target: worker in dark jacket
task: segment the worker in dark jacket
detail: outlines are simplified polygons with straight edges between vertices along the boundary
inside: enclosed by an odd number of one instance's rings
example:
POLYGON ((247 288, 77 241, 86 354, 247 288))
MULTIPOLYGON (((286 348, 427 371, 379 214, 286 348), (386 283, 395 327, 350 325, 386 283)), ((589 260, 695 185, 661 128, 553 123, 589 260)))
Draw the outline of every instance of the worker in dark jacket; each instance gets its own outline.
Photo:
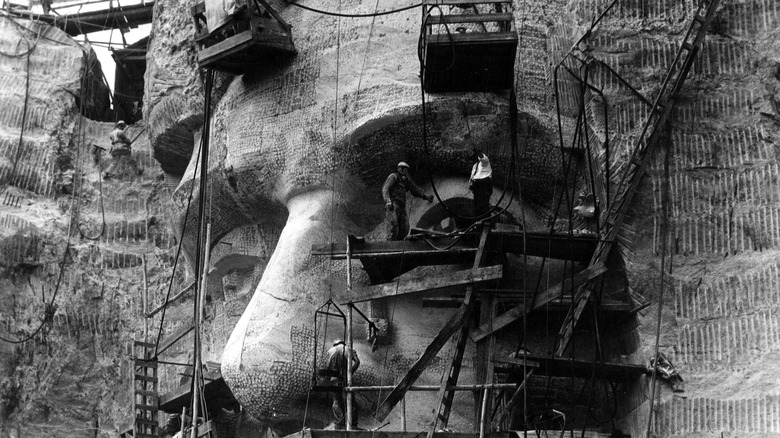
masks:
POLYGON ((124 121, 121 120, 116 123, 115 128, 109 135, 110 140, 112 145, 111 148, 111 152, 118 150, 130 150, 132 142, 127 136, 125 132, 126 126, 124 121))
MULTIPOLYGON (((355 373, 360 364, 360 361, 356 352, 352 349, 346 346, 343 340, 338 339, 333 342, 333 347, 328 350, 328 369, 330 376, 331 384, 340 388, 332 392, 333 400, 332 409, 334 417, 335 429, 339 430, 344 429, 346 412, 343 388, 347 382, 348 353, 351 357, 351 373, 355 373)), ((353 430, 357 430, 359 413, 357 404, 355 402, 353 393, 348 394, 352 399, 352 417, 351 426, 353 430)))
POLYGON ((125 133, 126 125, 124 121, 121 120, 116 123, 115 128, 109 135, 109 139, 111 143, 110 153, 113 158, 112 162, 106 170, 104 174, 104 178, 110 178, 114 176, 115 168, 124 155, 127 157, 127 161, 134 173, 138 173, 138 167, 136 161, 131 157, 132 149, 131 148, 132 142, 125 133))
POLYGON ((410 176, 408 171, 409 165, 403 161, 398 163, 396 172, 391 173, 387 178, 382 189, 382 193, 386 208, 387 232, 387 241, 403 240, 409 232, 409 225, 408 216, 406 210, 406 192, 409 191, 414 196, 431 201, 433 200, 432 195, 426 195, 423 190, 414 183, 410 176))

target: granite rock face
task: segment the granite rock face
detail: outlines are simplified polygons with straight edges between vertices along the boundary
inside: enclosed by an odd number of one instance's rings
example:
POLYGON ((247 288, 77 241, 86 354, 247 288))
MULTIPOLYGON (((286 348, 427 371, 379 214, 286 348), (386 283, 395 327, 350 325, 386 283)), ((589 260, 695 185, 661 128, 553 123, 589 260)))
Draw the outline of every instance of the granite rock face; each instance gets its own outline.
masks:
MULTIPOLYGON (((482 147, 497 166, 497 195, 503 190, 509 162, 507 95, 470 93, 427 96, 425 143, 416 53, 419 28, 419 10, 362 19, 339 19, 276 2, 275 6, 294 29, 297 56, 270 60, 244 76, 219 76, 211 125, 210 194, 214 243, 221 253, 211 260, 224 266, 222 284, 226 313, 216 315, 208 355, 222 362, 223 375, 244 407, 259 420, 289 431, 302 425, 315 350, 320 358, 328 335, 313 325, 314 310, 329 299, 343 303, 345 265, 309 256, 310 244, 344 240, 348 233, 382 239, 381 183, 399 159, 411 163, 414 176, 430 190, 429 175, 445 198, 471 198, 465 187, 470 147, 482 147), (230 259, 248 262, 236 269, 230 259)), ((618 269, 635 300, 654 303, 613 351, 610 359, 644 364, 654 350, 657 307, 663 294, 661 349, 687 378, 685 399, 664 388, 652 431, 656 436, 778 434, 774 415, 778 390, 767 375, 776 352, 776 303, 772 294, 775 269, 777 131, 777 5, 768 0, 724 1, 672 120, 671 132, 642 187, 621 240, 618 269), (669 153, 673 271, 660 286, 661 189, 666 179, 661 162, 669 153)), ((517 161, 526 204, 511 211, 516 221, 523 207, 530 223, 542 230, 564 183, 558 151, 554 67, 607 2, 603 0, 514 2, 514 15, 520 39, 515 72, 522 157, 517 161)), ((196 181, 198 126, 202 98, 192 54, 181 42, 191 29, 181 15, 185 6, 159 2, 151 51, 162 66, 169 55, 183 63, 176 70, 151 69, 148 78, 148 98, 153 146, 167 170, 184 176, 174 196, 181 208, 177 226, 196 223, 183 215, 184 202, 196 181)), ((614 10, 587 41, 589 53, 609 65, 648 98, 654 97, 696 3, 629 1, 614 10)), ((373 355, 362 340, 356 347, 364 362, 357 377, 362 383, 395 384, 449 315, 420 308, 420 302, 410 299, 365 310, 379 317, 391 317, 395 337, 373 355)), ((604 91, 609 104, 611 132, 615 137, 609 163, 617 169, 627 158, 646 109, 635 95, 604 69, 596 69, 592 80, 604 91)), ((643 436, 649 409, 646 382, 621 392, 624 401, 613 415, 624 431, 643 436)), ((578 103, 574 86, 563 76, 558 83, 565 135, 570 136, 578 103)), ((457 397, 453 427, 467 431, 471 426, 471 397, 457 397)), ((327 422, 327 400, 308 410, 306 425, 321 426, 327 422)), ((415 397, 413 421, 425 425, 431 398, 415 397)), ((348 1, 341 12, 373 13, 375 4, 348 1)), ((416 199, 411 205, 413 224, 434 207, 416 199)), ((445 351, 421 380, 438 382, 445 351)), ((557 403, 566 406, 567 383, 556 382, 557 403)), ((553 341, 538 332, 537 347, 545 352, 553 341)), ((193 255, 194 231, 184 235, 185 249, 193 255)), ((583 407, 578 424, 596 424, 583 407)), ((313 6, 329 11, 334 5, 315 1, 313 6)), ((378 400, 369 398, 358 402, 370 409, 378 400)), ((474 380, 471 362, 462 379, 474 380)), ((530 385, 544 392, 544 380, 530 385)), ((356 284, 368 283, 358 270, 356 284)), ((471 344, 467 358, 476 355, 471 344)))
POLYGON ((164 223, 169 222, 162 199, 170 199, 170 190, 161 183, 159 166, 152 158, 150 145, 143 126, 131 126, 127 135, 137 137, 132 155, 143 174, 118 168, 112 180, 102 181, 100 175, 114 159, 105 151, 101 155, 95 147, 110 148, 108 137, 114 123, 97 122, 105 117, 109 98, 95 54, 90 47, 81 46, 60 30, 43 24, 5 16, 0 19, 0 68, 2 109, 0 119, 0 249, 0 287, 3 299, 0 308, 0 371, 0 436, 110 437, 126 431, 131 427, 132 341, 143 334, 142 304, 145 278, 151 291, 160 289, 171 274, 170 251, 175 240, 164 223))

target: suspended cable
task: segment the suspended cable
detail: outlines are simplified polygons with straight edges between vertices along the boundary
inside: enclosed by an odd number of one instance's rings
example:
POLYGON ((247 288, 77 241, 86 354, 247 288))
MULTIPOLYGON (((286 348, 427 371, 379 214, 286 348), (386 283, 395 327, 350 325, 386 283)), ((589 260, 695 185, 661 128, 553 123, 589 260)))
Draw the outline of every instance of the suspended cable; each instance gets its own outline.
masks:
POLYGON ((340 5, 339 8, 339 12, 334 12, 326 11, 306 6, 296 2, 288 3, 286 4, 320 14, 344 18, 367 18, 393 14, 413 9, 422 6, 422 3, 419 3, 397 9, 380 12, 376 12, 369 14, 345 14, 340 12, 340 5))
MULTIPOLYGON (((182 229, 179 236, 176 254, 174 257, 174 264, 172 270, 168 288, 164 302, 166 304, 163 308, 157 338, 155 344, 154 358, 158 357, 158 350, 164 324, 168 302, 172 289, 174 283, 174 279, 183 244, 185 231, 186 231, 190 210, 191 204, 194 194, 195 185, 194 180, 198 175, 197 166, 193 173, 193 182, 190 188, 190 192, 187 199, 187 204, 183 220, 182 229)), ((202 148, 203 137, 201 135, 201 138, 196 157, 196 163, 199 162, 202 148)))
MULTIPOLYGON (((659 284, 659 296, 654 347, 653 366, 651 378, 650 412, 649 410, 646 437, 650 437, 655 399, 660 339, 663 311, 665 281, 666 265, 666 253, 668 249, 668 240, 670 236, 669 229, 669 210, 670 188, 670 166, 671 154, 667 148, 664 161, 664 178, 662 190, 661 208, 662 212, 661 235, 661 260, 659 284)), ((670 276, 673 264, 670 262, 669 266, 670 276)))

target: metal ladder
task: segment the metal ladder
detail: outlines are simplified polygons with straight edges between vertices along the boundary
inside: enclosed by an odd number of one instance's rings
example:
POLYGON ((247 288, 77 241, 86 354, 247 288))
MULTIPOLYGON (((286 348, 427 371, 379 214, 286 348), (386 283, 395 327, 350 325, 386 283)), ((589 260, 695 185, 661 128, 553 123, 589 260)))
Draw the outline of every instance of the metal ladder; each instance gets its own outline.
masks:
MULTIPOLYGON (((618 183, 614 199, 601 224, 603 238, 599 242, 590 261, 590 266, 605 262, 613 246, 632 200, 636 193, 647 163, 664 131, 664 128, 704 39, 720 0, 711 0, 706 7, 700 5, 689 27, 673 61, 634 148, 631 158, 625 167, 618 183)), ((592 293, 597 278, 578 288, 575 294, 573 304, 565 318, 559 333, 559 341, 555 354, 559 357, 563 355, 570 341, 577 322, 592 293)))
POLYGON ((135 413, 134 430, 133 437, 138 438, 155 438, 159 437, 158 412, 158 385, 157 362, 151 359, 154 353, 155 344, 135 341, 134 346, 134 356, 133 360, 134 376, 133 386, 134 394, 133 404, 135 413))

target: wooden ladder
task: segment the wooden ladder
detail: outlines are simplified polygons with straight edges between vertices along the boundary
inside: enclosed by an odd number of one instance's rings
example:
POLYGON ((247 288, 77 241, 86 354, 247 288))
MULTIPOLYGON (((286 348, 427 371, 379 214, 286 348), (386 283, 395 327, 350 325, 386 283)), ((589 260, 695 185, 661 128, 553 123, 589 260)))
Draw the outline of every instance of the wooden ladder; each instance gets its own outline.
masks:
MULTIPOLYGON (((710 0, 706 7, 700 6, 686 33, 682 43, 672 63, 635 146, 631 158, 625 167, 615 194, 615 198, 601 224, 603 238, 599 242, 590 261, 590 266, 605 264, 633 198, 636 193, 647 163, 664 132, 664 128, 704 39, 720 0, 710 0), (700 14, 704 7, 706 13, 700 14)), ((579 287, 575 294, 573 304, 568 313, 559 332, 559 342, 555 352, 559 357, 564 354, 578 320, 594 289, 597 278, 579 287)))
MULTIPOLYGON (((455 391, 449 388, 456 386, 459 376, 463 356, 468 338, 469 328, 469 316, 473 308, 474 298, 473 300, 474 287, 470 284, 466 289, 462 307, 466 309, 466 316, 465 321, 461 326, 454 339, 456 345, 454 351, 452 360, 445 369, 442 378, 442 382, 438 394, 439 404, 436 415, 427 434, 427 438, 431 438, 438 428, 446 429, 448 422, 455 391)), ((478 248, 473 265, 474 271, 483 265, 486 257, 486 245, 491 226, 485 222, 483 226, 478 248)))
POLYGON ((133 437, 138 438, 155 438, 159 437, 158 410, 158 385, 157 362, 152 359, 156 344, 134 341, 134 379, 133 383, 134 397, 133 403, 135 415, 134 430, 133 437))

